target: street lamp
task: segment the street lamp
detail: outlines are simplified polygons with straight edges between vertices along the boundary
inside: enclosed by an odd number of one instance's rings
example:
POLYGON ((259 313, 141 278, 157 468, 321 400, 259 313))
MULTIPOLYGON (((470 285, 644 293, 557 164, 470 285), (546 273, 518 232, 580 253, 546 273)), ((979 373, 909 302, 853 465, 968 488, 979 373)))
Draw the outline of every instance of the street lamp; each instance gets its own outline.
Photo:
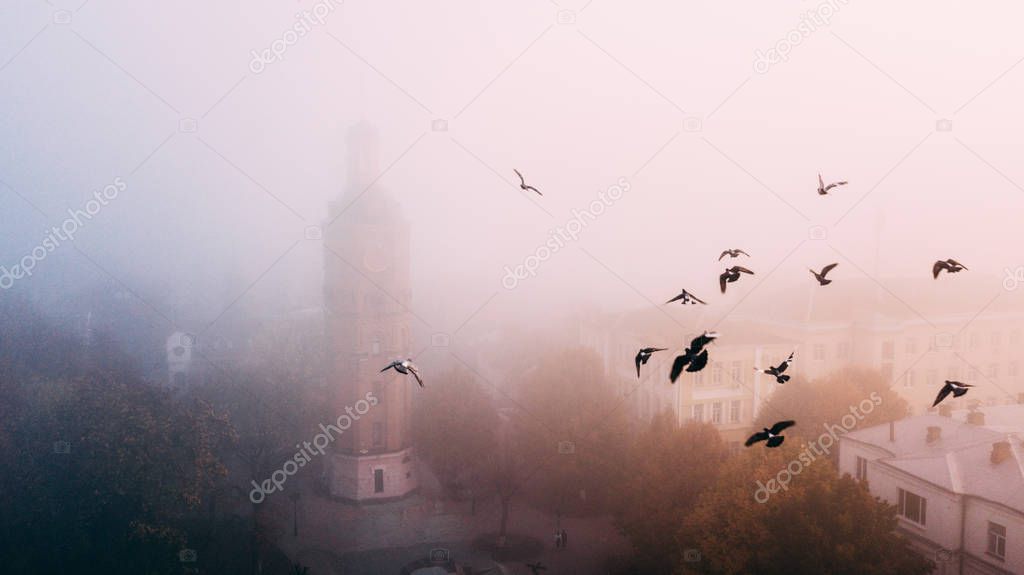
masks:
POLYGON ((289 497, 293 503, 293 536, 297 536, 298 533, 297 528, 297 505, 302 493, 298 491, 293 491, 289 496, 289 497))

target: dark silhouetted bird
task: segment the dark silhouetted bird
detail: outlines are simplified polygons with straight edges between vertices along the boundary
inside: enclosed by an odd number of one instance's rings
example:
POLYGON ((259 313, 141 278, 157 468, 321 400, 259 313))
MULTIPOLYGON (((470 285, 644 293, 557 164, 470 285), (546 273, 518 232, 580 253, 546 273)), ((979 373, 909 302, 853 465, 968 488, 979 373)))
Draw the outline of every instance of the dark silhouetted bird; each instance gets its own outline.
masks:
POLYGON ((672 383, 675 383, 684 368, 688 372, 696 372, 701 370, 707 365, 708 359, 708 352, 703 348, 716 339, 720 335, 714 332, 704 332, 703 334, 693 339, 683 355, 676 356, 671 369, 670 378, 672 383))
POLYGON ((794 358, 795 352, 792 352, 789 357, 777 366, 771 367, 767 369, 762 369, 755 367, 755 371, 759 371, 766 374, 773 376, 776 378, 777 383, 783 384, 790 380, 790 375, 783 375, 783 374, 793 362, 794 358))
POLYGON ((661 348, 647 347, 640 350, 636 356, 635 359, 637 373, 638 379, 640 376, 640 371, 641 365, 645 365, 651 357, 653 353, 667 349, 668 348, 661 348))
POLYGON ((753 276, 754 272, 741 266, 735 266, 726 269, 719 277, 720 283, 720 288, 723 295, 726 291, 726 284, 736 282, 740 277, 741 273, 752 274, 753 276))
POLYGON ((534 563, 528 563, 524 564, 531 570, 532 575, 538 575, 542 571, 546 571, 547 567, 541 562, 534 563))
POLYGON ((941 402, 951 393, 956 397, 959 397, 967 393, 969 387, 970 389, 974 385, 954 381, 946 380, 944 385, 939 392, 933 404, 933 408, 941 402))
POLYGON ((701 304, 705 304, 707 303, 698 298, 691 293, 684 289, 682 289, 680 293, 671 299, 666 302, 666 304, 672 303, 676 301, 682 300, 682 305, 699 303, 701 304))
POLYGON ((394 369, 400 373, 407 375, 412 374, 415 378, 420 387, 425 387, 417 368, 413 364, 411 359, 407 359, 405 360, 396 360, 381 370, 381 372, 387 371, 389 369, 394 369))
POLYGON ((957 273, 963 270, 969 269, 962 264, 953 259, 948 259, 944 261, 940 260, 935 262, 933 265, 933 278, 937 278, 940 272, 944 270, 950 273, 957 273))
POLYGON ((767 441, 767 447, 773 448, 777 447, 783 443, 785 438, 781 434, 782 431, 796 424, 791 420, 776 422, 771 428, 765 428, 760 432, 755 433, 746 440, 745 446, 749 447, 755 443, 762 441, 767 441))
POLYGON ((809 270, 814 276, 822 287, 831 283, 832 283, 832 280, 826 279, 826 275, 833 269, 837 267, 838 263, 832 263, 824 267, 820 273, 815 271, 812 269, 809 270))
POLYGON ((840 181, 832 183, 826 186, 824 182, 820 173, 818 175, 819 182, 819 186, 817 191, 819 195, 826 195, 829 190, 838 186, 846 185, 849 182, 845 181, 840 181))
POLYGON ((520 189, 528 191, 532 191, 542 196, 543 195, 539 190, 532 186, 526 184, 523 176, 518 170, 514 169, 515 173, 519 177, 520 181, 520 189))
POLYGON ((727 249, 720 254, 719 261, 720 261, 727 255, 731 257, 731 258, 735 258, 742 254, 748 257, 751 257, 747 253, 740 249, 727 249))

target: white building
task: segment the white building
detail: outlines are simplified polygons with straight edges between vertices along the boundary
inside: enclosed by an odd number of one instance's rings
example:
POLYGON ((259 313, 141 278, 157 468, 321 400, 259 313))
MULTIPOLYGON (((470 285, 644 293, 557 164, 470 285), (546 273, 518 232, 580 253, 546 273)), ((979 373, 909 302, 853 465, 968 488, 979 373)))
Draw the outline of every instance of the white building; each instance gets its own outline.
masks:
POLYGON ((1024 574, 1024 405, 981 407, 975 412, 956 412, 952 416, 924 415, 848 433, 839 439, 839 471, 867 482, 871 493, 898 507, 900 530, 922 554, 936 561, 936 574, 1024 574))

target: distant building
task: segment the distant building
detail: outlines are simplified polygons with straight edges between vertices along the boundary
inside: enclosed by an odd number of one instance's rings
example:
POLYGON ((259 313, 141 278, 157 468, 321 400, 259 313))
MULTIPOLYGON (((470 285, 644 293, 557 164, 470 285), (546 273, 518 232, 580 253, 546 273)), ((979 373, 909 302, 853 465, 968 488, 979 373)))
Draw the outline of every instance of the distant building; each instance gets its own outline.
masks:
POLYGON ((892 383, 893 390, 909 402, 913 415, 928 412, 938 390, 947 379, 979 384, 968 396, 950 401, 955 410, 966 408, 971 401, 991 405, 1013 403, 1024 390, 1024 375, 1018 350, 1024 341, 1024 302, 1019 295, 1005 292, 993 297, 990 284, 964 282, 960 277, 945 282, 929 278, 887 281, 884 289, 871 280, 857 278, 825 287, 787 291, 786 295, 771 294, 775 305, 753 320, 772 332, 800 342, 799 373, 808 378, 821 377, 845 365, 854 364, 876 369, 892 383))
POLYGON ((746 438, 761 405, 778 386, 774 379, 753 370, 755 366, 764 368, 782 361, 795 349, 795 342, 771 333, 751 322, 727 321, 714 329, 724 335, 709 346, 709 364, 698 373, 684 372, 675 384, 670 383, 670 370, 675 357, 700 332, 687 330, 660 312, 648 310, 612 316, 599 316, 582 323, 580 330, 580 343, 603 356, 605 370, 618 384, 621 394, 628 403, 633 421, 648 422, 659 413, 671 410, 680 424, 689 420, 708 422, 715 425, 732 450, 738 450, 746 438), (634 358, 638 350, 648 346, 671 348, 654 354, 647 364, 641 367, 641 377, 636 376, 634 358))
POLYGON ((411 392, 419 389, 415 381, 394 371, 380 372, 393 359, 411 357, 410 314, 411 293, 409 225, 396 203, 381 189, 366 190, 378 173, 372 132, 366 126, 357 126, 351 136, 350 180, 346 196, 331 205, 323 236, 325 248, 324 327, 328 384, 334 393, 334 411, 340 417, 363 404, 370 393, 377 401, 337 435, 326 471, 327 487, 333 496, 360 502, 401 498, 413 492, 418 485, 410 433, 411 392))
POLYGON ((866 482, 870 492, 898 507, 900 530, 923 555, 937 562, 936 574, 1024 574, 1024 404, 980 408, 972 412, 956 412, 951 416, 925 415, 851 432, 841 436, 839 442, 839 471, 866 482))
POLYGON ((914 415, 926 413, 946 378, 978 384, 966 397, 946 400, 954 410, 974 405, 996 405, 1016 402, 1024 391, 1024 374, 1017 351, 1024 342, 1024 294, 1003 293, 993 300, 990 284, 939 280, 928 277, 910 280, 888 279, 885 286, 864 277, 847 278, 822 288, 809 277, 807 285, 791 286, 782 291, 755 290, 724 318, 708 312, 712 307, 642 309, 620 314, 597 314, 580 321, 579 342, 604 357, 606 372, 616 377, 628 399, 634 421, 642 422, 667 409, 673 411, 680 423, 692 419, 713 422, 733 449, 746 437, 765 400, 779 385, 753 368, 776 365, 796 350, 796 360, 790 372, 796 378, 815 379, 852 365, 876 369, 890 381, 893 390, 907 401, 914 415), (672 360, 699 332, 712 327, 723 335, 710 346, 710 364, 697 374, 684 373, 675 386, 667 382, 672 360), (648 346, 673 348, 654 355, 637 380, 633 359, 638 349, 648 346))

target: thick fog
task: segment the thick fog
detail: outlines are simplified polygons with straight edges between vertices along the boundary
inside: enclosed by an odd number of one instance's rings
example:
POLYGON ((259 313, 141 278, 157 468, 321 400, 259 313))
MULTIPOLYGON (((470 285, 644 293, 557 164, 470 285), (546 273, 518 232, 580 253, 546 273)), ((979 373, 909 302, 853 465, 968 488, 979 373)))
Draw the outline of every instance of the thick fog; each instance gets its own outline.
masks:
MULTIPOLYGON (((758 283, 780 289, 834 259, 846 277, 926 277, 933 260, 954 256, 997 290, 1005 268, 1020 265, 1018 213, 1024 203, 1014 148, 1021 123, 1017 4, 1006 2, 980 9, 953 2, 910 2, 897 5, 687 2, 386 2, 143 3, 97 0, 75 2, 12 2, 0 7, 0 264, 10 269, 102 188, 119 181, 125 188, 12 288, 55 297, 111 280, 143 296, 160 296, 160 314, 196 331, 237 301, 283 310, 319 305, 323 251, 304 229, 325 224, 328 201, 390 192, 412 224, 414 309, 436 331, 452 331, 488 301, 480 317, 541 319, 583 305, 616 311, 663 301, 682 286, 709 296, 716 291, 717 252, 730 246, 749 250, 758 283), (376 170, 369 188, 351 189, 349 131, 362 122, 376 131, 376 170), (561 230, 578 229, 525 278, 509 291, 502 279, 561 230), (623 182, 625 191, 592 218, 578 213, 623 182), (823 197, 815 194, 818 175, 851 182, 823 197), (519 190, 515 168, 544 195, 519 190), (812 226, 824 226, 827 240, 811 241, 812 226), (947 118, 953 130, 936 129, 947 118)), ((719 302, 726 311, 742 297, 738 289, 719 302)))

